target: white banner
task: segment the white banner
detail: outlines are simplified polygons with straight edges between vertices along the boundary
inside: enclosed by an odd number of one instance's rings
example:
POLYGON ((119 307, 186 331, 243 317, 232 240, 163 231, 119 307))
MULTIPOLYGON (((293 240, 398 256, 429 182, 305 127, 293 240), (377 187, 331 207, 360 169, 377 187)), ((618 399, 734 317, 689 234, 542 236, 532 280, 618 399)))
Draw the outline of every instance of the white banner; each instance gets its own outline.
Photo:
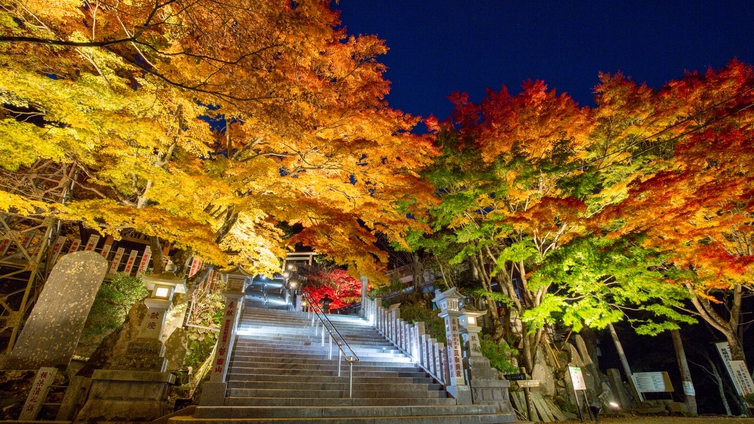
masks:
POLYGON ((725 365, 727 370, 733 381, 738 394, 743 396, 754 393, 754 382, 752 380, 744 361, 736 360, 732 360, 732 357, 729 346, 727 342, 718 342, 716 345, 725 365))

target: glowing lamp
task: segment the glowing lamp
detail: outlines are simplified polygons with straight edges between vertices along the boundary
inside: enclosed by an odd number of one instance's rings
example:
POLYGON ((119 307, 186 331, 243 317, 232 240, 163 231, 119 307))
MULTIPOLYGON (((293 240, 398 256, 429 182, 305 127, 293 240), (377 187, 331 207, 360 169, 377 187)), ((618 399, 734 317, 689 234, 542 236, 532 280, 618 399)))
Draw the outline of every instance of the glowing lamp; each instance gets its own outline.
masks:
POLYGON ((172 291, 173 286, 169 286, 155 285, 153 296, 155 298, 169 299, 171 297, 172 291))

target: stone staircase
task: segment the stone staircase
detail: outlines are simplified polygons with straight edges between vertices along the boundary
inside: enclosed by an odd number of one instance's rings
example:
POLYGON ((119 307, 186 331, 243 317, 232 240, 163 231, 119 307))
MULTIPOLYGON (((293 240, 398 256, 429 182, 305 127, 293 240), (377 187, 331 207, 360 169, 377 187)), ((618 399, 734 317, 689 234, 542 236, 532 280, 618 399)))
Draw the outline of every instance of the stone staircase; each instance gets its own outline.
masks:
POLYGON ((169 423, 274 423, 360 423, 379 424, 396 423, 473 424, 510 422, 509 415, 497 414, 492 405, 459 405, 421 369, 364 321, 355 316, 329 315, 331 320, 361 360, 353 366, 353 396, 349 398, 349 366, 344 359, 341 364, 341 376, 338 377, 338 349, 333 343, 333 359, 329 360, 328 337, 323 347, 305 313, 247 307, 239 325, 238 335, 228 375, 228 386, 224 406, 198 406, 192 416, 170 417, 169 423))

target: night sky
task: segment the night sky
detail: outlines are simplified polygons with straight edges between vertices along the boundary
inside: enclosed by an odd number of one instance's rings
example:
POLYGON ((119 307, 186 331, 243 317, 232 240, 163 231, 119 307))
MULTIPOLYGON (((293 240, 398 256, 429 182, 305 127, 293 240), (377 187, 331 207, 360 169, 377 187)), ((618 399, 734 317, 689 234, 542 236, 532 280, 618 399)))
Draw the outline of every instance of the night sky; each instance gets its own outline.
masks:
POLYGON ((621 72, 654 88, 659 88, 667 81, 680 78, 688 71, 719 68, 735 57, 746 63, 754 64, 754 0, 691 1, 659 0, 644 1, 542 0, 520 1, 496 0, 341 0, 332 6, 342 11, 341 18, 350 35, 375 34, 385 41, 390 51, 378 60, 389 66, 385 77, 393 83, 388 100, 392 107, 423 117, 433 114, 442 120, 450 115, 452 106, 446 97, 454 91, 466 91, 476 103, 483 98, 487 87, 498 91, 505 84, 512 94, 519 93, 521 83, 528 79, 541 79, 558 92, 566 92, 582 105, 593 105, 593 89, 598 83, 598 72, 621 72))

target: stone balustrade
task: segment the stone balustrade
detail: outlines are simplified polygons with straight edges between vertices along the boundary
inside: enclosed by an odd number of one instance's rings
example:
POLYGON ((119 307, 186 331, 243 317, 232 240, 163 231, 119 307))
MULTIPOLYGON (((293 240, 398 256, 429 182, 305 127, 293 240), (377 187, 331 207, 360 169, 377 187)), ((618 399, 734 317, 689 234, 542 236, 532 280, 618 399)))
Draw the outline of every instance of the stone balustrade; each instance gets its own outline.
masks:
POLYGON ((365 310, 364 317, 384 336, 403 352, 408 355, 423 369, 439 382, 446 386, 450 384, 447 350, 444 343, 438 342, 427 333, 423 321, 412 324, 400 319, 400 310, 396 308, 389 310, 379 306, 376 299, 368 299, 363 305, 365 310))

